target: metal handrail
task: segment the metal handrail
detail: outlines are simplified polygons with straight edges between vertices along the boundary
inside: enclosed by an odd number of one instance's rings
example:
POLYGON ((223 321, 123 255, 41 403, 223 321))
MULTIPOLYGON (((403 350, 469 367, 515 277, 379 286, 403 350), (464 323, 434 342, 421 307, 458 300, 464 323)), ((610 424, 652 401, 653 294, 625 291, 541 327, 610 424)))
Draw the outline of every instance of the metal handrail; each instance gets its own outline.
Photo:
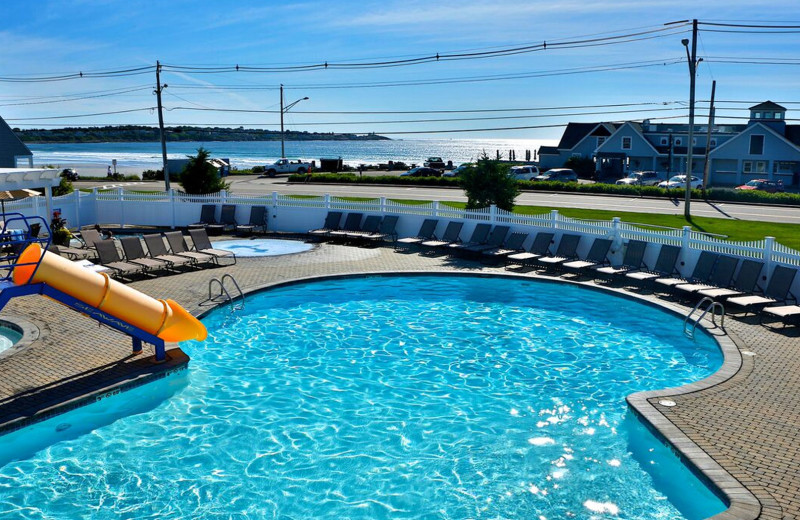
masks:
POLYGON ((232 312, 238 309, 234 305, 234 300, 225 286, 224 281, 228 278, 233 283, 239 294, 238 296, 241 300, 241 308, 244 308, 245 298, 243 292, 233 276, 227 273, 220 278, 213 278, 209 280, 208 291, 208 301, 217 301, 224 296, 224 300, 230 303, 232 312), (219 285, 219 293, 215 296, 212 290, 215 283, 219 285))
POLYGON ((724 329, 725 309, 722 303, 715 301, 709 297, 703 297, 687 316, 684 321, 684 334, 693 339, 696 327, 711 310, 711 320, 714 325, 724 329), (708 304, 698 318, 692 321, 692 326, 690 330, 687 326, 695 312, 706 303, 708 304), (719 326, 716 322, 717 310, 719 310, 719 314, 721 318, 719 326))

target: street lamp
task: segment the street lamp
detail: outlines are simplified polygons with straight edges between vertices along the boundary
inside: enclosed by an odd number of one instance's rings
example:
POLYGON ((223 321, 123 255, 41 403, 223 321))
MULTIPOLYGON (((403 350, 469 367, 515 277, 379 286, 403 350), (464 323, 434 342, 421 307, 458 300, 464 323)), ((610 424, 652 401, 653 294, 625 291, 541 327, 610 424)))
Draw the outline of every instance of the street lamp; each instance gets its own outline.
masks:
POLYGON ((687 150, 687 166, 685 176, 685 201, 684 214, 686 219, 689 220, 691 216, 690 210, 692 169, 694 132, 695 102, 695 88, 696 72, 697 66, 702 59, 698 60, 696 56, 697 44, 697 19, 693 20, 691 56, 689 49, 689 39, 685 38, 680 41, 686 49, 690 78, 689 122, 687 150))
POLYGON ((301 101, 310 99, 308 97, 304 97, 297 100, 291 103, 284 107, 283 102, 283 86, 281 83, 280 88, 280 112, 281 134, 281 158, 285 158, 284 126, 284 113, 289 111, 290 109, 301 101))

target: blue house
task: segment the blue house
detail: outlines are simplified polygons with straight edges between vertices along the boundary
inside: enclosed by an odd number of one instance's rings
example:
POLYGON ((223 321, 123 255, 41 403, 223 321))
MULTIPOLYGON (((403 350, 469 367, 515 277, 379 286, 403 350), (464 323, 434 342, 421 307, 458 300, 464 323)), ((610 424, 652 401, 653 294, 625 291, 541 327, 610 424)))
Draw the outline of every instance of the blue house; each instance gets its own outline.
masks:
POLYGON ((0 168, 12 168, 33 167, 33 154, 28 148, 17 136, 5 121, 0 116, 0 168))

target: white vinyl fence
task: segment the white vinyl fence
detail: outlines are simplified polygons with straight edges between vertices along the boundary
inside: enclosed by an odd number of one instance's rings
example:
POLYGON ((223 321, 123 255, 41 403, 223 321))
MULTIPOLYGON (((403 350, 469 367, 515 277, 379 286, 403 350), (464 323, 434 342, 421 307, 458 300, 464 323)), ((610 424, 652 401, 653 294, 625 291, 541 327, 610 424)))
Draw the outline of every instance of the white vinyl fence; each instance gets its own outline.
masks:
MULTIPOLYGON (((463 220, 462 238, 468 237, 478 222, 509 225, 512 231, 528 232, 530 236, 525 245, 529 246, 536 232, 544 230, 554 231, 559 236, 564 233, 573 233, 595 237, 607 237, 613 240, 612 261, 621 262, 627 240, 645 240, 652 244, 673 244, 681 247, 680 270, 683 275, 690 275, 700 251, 707 250, 729 255, 763 260, 766 265, 765 273, 770 273, 776 263, 800 267, 800 252, 779 244, 771 236, 759 241, 737 242, 724 240, 691 230, 688 226, 681 229, 662 228, 623 222, 616 218, 610 221, 593 221, 567 218, 555 211, 540 215, 520 215, 491 207, 478 210, 461 210, 436 201, 416 204, 407 204, 381 198, 364 201, 353 201, 329 196, 301 196, 281 195, 276 192, 266 196, 242 196, 222 192, 210 195, 192 195, 176 192, 140 193, 129 192, 119 189, 86 193, 78 191, 53 199, 53 210, 59 210, 72 229, 90 225, 184 227, 199 220, 201 205, 216 204, 218 219, 222 203, 236 205, 236 222, 247 223, 252 205, 268 206, 268 228, 274 231, 301 233, 321 226, 328 211, 359 212, 366 214, 390 214, 399 216, 398 232, 400 236, 415 236, 424 218, 438 218, 440 222, 437 231, 442 232, 448 220, 463 220)), ((6 212, 19 212, 28 216, 37 215, 50 220, 41 196, 5 203, 6 212)), ((659 247, 648 247, 644 262, 651 266, 655 263, 659 247)), ((582 240, 578 249, 580 255, 586 255, 592 240, 582 240)), ((800 275, 795 281, 793 293, 800 295, 800 275)))

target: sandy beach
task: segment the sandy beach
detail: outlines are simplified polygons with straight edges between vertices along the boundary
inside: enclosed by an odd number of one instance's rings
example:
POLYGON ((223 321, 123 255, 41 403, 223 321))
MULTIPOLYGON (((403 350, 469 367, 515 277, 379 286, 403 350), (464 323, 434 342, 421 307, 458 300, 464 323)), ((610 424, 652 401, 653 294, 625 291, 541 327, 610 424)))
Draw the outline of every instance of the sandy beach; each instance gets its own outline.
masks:
MULTIPOLYGON (((106 178, 109 165, 105 165, 96 163, 71 163, 66 162, 55 164, 51 162, 43 164, 34 161, 34 167, 54 166, 58 169, 72 168, 76 170, 81 177, 91 177, 106 178)), ((150 167, 132 166, 117 165, 116 169, 117 173, 124 175, 136 175, 141 178, 143 170, 154 169, 150 167)))

